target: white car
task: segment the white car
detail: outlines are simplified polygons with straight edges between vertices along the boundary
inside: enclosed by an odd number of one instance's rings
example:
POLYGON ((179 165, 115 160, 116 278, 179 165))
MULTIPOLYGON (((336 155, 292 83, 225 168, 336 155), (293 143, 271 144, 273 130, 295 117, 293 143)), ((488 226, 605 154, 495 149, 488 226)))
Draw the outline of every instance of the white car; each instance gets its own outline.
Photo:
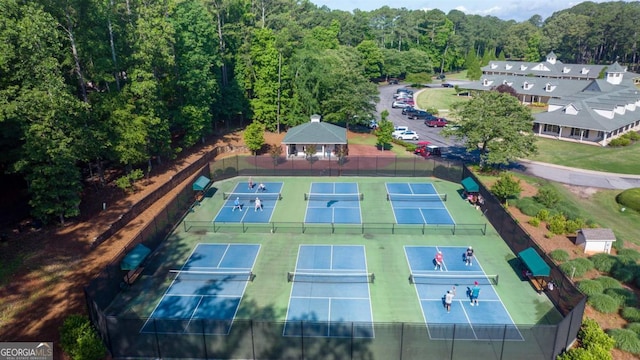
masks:
POLYGON ((395 128, 394 126, 394 131, 392 133, 392 137, 396 137, 396 135, 397 135, 404 132, 409 131, 409 128, 406 126, 396 126, 395 128))
POLYGON ((413 140, 415 141, 419 139, 419 138, 418 134, 414 131, 406 131, 395 134, 394 136, 396 139, 405 140, 413 140))
POLYGON ((412 105, 406 103, 402 101, 394 101, 392 105, 392 108, 402 108, 407 107, 412 105))

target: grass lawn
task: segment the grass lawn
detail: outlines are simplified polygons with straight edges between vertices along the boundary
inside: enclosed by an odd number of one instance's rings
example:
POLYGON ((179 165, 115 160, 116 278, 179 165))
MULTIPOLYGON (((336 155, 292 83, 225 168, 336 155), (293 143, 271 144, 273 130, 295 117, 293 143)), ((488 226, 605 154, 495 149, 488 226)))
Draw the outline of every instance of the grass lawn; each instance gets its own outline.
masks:
POLYGON ((528 157, 531 160, 585 169, 617 173, 632 174, 640 175, 640 166, 638 166, 637 160, 640 155, 640 143, 624 147, 601 147, 543 138, 538 138, 537 145, 539 154, 528 157))
MULTIPOLYGON (((377 142, 377 137, 373 134, 364 134, 349 138, 349 144, 376 146, 377 142)), ((413 153, 409 152, 406 148, 397 144, 393 143, 389 145, 392 147, 389 150, 399 157, 414 157, 413 153)))
POLYGON ((455 90, 452 88, 428 88, 418 94, 417 100, 417 106, 423 109, 432 108, 440 110, 440 114, 441 116, 445 115, 442 110, 450 110, 453 104, 465 102, 470 100, 470 98, 465 96, 457 96, 455 90))

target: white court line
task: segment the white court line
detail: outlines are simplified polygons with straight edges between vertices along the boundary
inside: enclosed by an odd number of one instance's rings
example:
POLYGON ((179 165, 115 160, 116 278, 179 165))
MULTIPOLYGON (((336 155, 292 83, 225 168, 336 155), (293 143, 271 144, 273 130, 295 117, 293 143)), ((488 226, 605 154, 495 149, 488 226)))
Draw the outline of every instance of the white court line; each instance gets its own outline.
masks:
MULTIPOLYGON (((424 307, 423 307, 421 302, 420 301, 420 295, 417 286, 417 284, 413 284, 413 286, 416 292, 416 296, 419 300, 419 304, 425 326, 429 336, 429 338, 432 338, 429 328, 429 324, 427 321, 426 315, 424 311, 424 307)), ((413 270, 411 266, 411 263, 408 257, 407 250, 407 246, 404 246, 405 256, 407 263, 409 266, 410 273, 413 273, 413 270)), ((410 246, 413 247, 419 247, 417 246, 410 246)))
POLYGON ((473 333, 474 338, 475 338, 477 341, 478 337, 473 327, 473 325, 467 313, 463 303, 462 304, 462 300, 455 300, 458 301, 460 303, 460 307, 461 306, 466 319, 473 333))
POLYGON ((369 298, 361 297, 349 297, 329 296, 325 297, 319 296, 291 296, 291 298, 300 299, 331 299, 352 300, 369 300, 369 298))
POLYGON ((220 259, 216 267, 216 268, 220 268, 220 265, 225 257, 230 247, 230 244, 227 244, 227 246, 220 259))
MULTIPOLYGON (((286 324, 287 320, 289 317, 289 312, 291 308, 291 300, 293 297, 293 289, 296 283, 292 283, 290 293, 290 298, 285 316, 285 324, 283 327, 283 331, 282 336, 287 336, 286 333, 286 324)), ((297 257, 296 258, 296 265, 295 269, 297 269, 300 258, 300 250, 303 245, 299 244, 297 257)))

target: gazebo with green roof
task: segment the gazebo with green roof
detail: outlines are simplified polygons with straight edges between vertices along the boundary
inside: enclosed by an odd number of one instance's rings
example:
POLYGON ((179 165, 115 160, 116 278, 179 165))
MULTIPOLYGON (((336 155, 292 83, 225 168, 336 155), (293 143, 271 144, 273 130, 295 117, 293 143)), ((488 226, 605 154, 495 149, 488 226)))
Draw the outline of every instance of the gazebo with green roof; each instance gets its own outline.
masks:
POLYGON ((341 146, 347 147, 347 132, 345 128, 329 123, 321 122, 321 115, 312 115, 310 122, 289 129, 282 142, 285 145, 287 157, 294 156, 299 156, 306 157, 305 151, 308 146, 312 145, 316 146, 316 152, 314 156, 321 158, 330 158, 333 152, 334 156, 336 151, 341 146))

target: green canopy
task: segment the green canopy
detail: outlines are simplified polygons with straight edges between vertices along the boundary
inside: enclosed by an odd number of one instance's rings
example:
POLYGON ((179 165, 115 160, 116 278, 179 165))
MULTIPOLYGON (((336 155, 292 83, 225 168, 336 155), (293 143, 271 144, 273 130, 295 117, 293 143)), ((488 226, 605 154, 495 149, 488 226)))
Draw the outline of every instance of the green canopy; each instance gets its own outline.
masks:
POLYGON ((550 267, 546 263, 535 250, 535 249, 531 247, 519 253, 519 257, 527 267, 533 276, 550 276, 550 267))
POLYGON ((210 183, 210 179, 204 176, 200 176, 193 184, 192 187, 194 191, 204 191, 210 183))
POLYGON ((126 271, 133 270, 137 269, 140 265, 146 258, 150 254, 151 250, 142 244, 138 244, 135 248, 128 253, 121 262, 121 269, 126 271))
POLYGON ((473 193, 474 192, 479 192, 479 185, 475 182, 473 178, 469 177, 467 177, 461 181, 462 186, 463 186, 465 191, 473 193))

